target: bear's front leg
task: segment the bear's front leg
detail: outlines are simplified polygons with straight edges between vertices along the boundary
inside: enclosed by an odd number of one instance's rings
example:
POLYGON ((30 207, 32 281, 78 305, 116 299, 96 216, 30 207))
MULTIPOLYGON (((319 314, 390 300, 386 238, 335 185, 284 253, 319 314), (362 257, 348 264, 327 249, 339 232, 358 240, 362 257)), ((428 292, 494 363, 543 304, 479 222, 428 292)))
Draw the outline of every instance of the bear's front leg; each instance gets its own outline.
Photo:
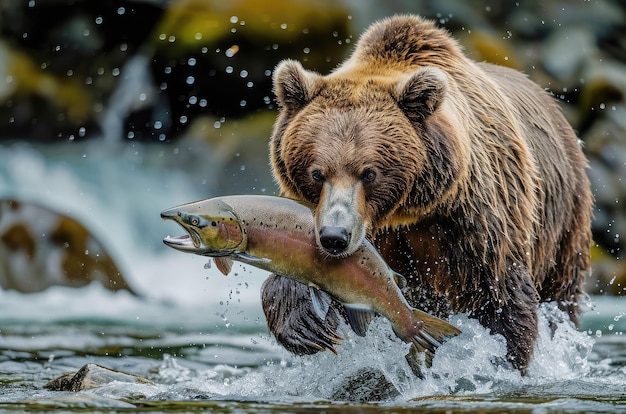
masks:
POLYGON ((534 346, 538 335, 538 318, 537 313, 539 300, 539 296, 528 271, 520 267, 510 266, 509 272, 506 276, 506 292, 500 292, 496 297, 492 294, 490 299, 480 307, 470 312, 471 316, 477 318, 481 324, 491 330, 491 332, 503 335, 507 343, 507 358, 524 376, 533 353, 534 346))
POLYGON ((280 344, 289 351, 297 355, 304 355, 313 354, 328 349, 335 353, 334 345, 338 344, 341 339, 336 333, 340 318, 340 306, 336 301, 332 302, 324 319, 320 318, 314 307, 310 294, 309 287, 301 283, 288 278, 272 274, 263 284, 261 293, 262 305, 266 317, 268 328, 280 344))

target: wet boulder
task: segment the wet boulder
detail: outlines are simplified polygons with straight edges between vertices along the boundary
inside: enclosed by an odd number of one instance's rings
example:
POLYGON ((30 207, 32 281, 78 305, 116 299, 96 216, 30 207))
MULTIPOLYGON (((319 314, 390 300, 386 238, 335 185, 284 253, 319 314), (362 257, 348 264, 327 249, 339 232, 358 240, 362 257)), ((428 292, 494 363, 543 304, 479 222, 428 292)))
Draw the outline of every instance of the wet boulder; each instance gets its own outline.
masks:
POLYGON ((65 391, 76 392, 84 390, 96 388, 114 382, 152 385, 152 382, 142 377, 111 369, 97 364, 90 363, 85 365, 75 373, 68 373, 54 379, 47 383, 44 388, 54 391, 65 391))
POLYGON ((125 290, 136 294, 127 283, 115 262, 99 240, 77 220, 39 205, 10 199, 0 199, 0 286, 5 289, 13 289, 26 293, 37 292, 56 285, 79 287, 97 281, 111 291, 125 290))

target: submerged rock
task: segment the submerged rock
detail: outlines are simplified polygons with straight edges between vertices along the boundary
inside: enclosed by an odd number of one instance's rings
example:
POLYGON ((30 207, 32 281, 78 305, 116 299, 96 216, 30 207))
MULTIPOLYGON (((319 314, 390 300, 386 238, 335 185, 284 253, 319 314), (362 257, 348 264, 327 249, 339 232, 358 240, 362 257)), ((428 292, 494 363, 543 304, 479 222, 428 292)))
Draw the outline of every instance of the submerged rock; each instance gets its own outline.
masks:
POLYGON ((145 384, 152 385, 152 382, 142 377, 115 370, 96 364, 91 363, 83 366, 80 370, 75 373, 67 373, 47 383, 44 388, 54 391, 68 391, 75 392, 99 387, 114 382, 119 382, 137 384, 145 384))
POLYGON ((13 289, 26 293, 38 292, 55 285, 79 287, 97 280, 111 291, 126 290, 135 294, 132 288, 128 285, 114 261, 101 243, 80 223, 75 219, 35 204, 9 199, 0 199, 0 286, 5 289, 13 289))
POLYGON ((333 399, 348 401, 387 401, 399 397, 400 393, 396 387, 385 377, 384 373, 377 370, 362 369, 354 375, 347 378, 343 384, 333 393, 333 399))

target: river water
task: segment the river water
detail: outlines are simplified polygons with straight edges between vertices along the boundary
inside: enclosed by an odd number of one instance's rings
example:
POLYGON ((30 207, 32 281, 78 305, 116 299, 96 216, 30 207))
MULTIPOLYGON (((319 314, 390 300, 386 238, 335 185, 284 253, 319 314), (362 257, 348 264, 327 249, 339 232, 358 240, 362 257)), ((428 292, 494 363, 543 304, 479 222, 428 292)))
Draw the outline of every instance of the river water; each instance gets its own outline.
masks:
MULTIPOLYGON (((250 267, 236 266, 234 274, 225 278, 202 257, 185 255, 161 245, 164 235, 181 233, 173 223, 162 222, 158 213, 167 207, 230 191, 224 174, 207 175, 205 170, 222 171, 227 167, 208 153, 206 165, 197 167, 183 160, 195 149, 173 145, 106 144, 95 142, 38 148, 21 144, 5 145, 0 152, 0 194, 40 202, 79 219, 97 234, 119 263, 130 285, 142 295, 136 298, 125 292, 112 293, 96 284, 80 289, 54 287, 42 293, 26 295, 11 291, 0 292, 0 410, 12 412, 26 410, 77 412, 81 411, 234 412, 432 412, 474 411, 493 412, 626 412, 626 303, 622 297, 591 297, 579 330, 563 321, 552 336, 547 321, 561 316, 550 304, 540 310, 541 333, 527 377, 493 363, 505 354, 504 342, 461 314, 451 320, 464 332, 441 347, 423 379, 414 378, 403 357, 407 347, 396 338, 385 320, 375 320, 366 338, 357 337, 344 325, 339 333, 345 338, 336 355, 327 352, 309 357, 294 357, 278 346, 268 334, 258 292, 266 274, 250 267), (149 384, 115 382, 77 393, 48 391, 42 386, 57 376, 77 370, 89 362, 148 378, 149 384)), ((274 193, 271 179, 256 175, 237 179, 246 184, 231 192, 274 193)), ((241 168, 241 174, 256 174, 241 168)))

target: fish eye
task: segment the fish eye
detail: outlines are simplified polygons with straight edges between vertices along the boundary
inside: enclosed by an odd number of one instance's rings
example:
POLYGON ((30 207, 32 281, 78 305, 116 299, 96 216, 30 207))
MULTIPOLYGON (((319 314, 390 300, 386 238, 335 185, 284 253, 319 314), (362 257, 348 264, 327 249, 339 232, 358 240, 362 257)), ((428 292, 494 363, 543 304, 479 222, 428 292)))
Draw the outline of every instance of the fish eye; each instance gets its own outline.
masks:
POLYGON ((211 226, 216 227, 217 226, 217 222, 216 221, 212 221, 211 224, 211 226))
POLYGON ((199 218, 197 217, 192 217, 190 220, 190 224, 194 226, 198 226, 198 225, 200 222, 199 218))

